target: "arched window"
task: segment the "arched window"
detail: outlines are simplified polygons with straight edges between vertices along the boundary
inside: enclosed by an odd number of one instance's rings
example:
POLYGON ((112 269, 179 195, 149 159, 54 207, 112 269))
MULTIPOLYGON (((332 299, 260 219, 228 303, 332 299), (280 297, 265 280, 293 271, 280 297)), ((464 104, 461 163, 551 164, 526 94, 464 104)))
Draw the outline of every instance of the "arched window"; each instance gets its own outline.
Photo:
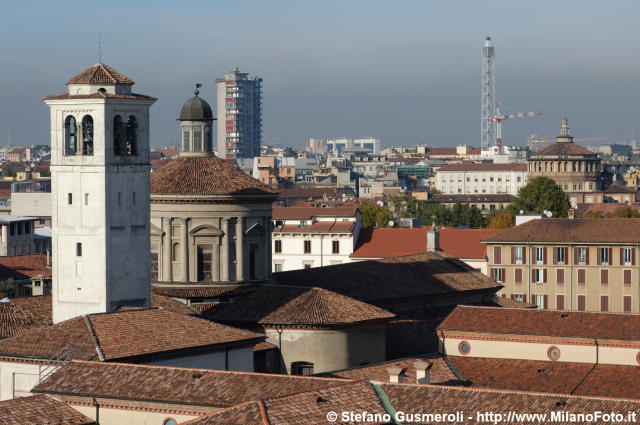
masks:
POLYGON ((76 119, 72 116, 68 116, 65 120, 65 138, 64 155, 75 155, 77 148, 76 119))
POLYGON ((90 115, 85 115, 82 120, 82 151, 83 155, 93 155, 93 143, 94 137, 93 120, 90 115))
POLYGON ((113 130, 114 138, 114 154, 117 156, 123 155, 124 147, 124 127, 122 119, 120 115, 116 115, 114 118, 113 130))
POLYGON ((137 127, 138 127, 136 118, 133 115, 129 117, 126 128, 126 155, 137 155, 137 127))

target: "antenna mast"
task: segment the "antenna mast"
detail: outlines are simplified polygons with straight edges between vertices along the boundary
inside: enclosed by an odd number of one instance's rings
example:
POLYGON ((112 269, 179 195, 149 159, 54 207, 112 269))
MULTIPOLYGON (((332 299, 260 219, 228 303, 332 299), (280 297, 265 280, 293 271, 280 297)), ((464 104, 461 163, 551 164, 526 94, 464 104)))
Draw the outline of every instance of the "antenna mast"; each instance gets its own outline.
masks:
POLYGON ((482 51, 482 94, 481 117, 481 148, 485 149, 494 144, 495 138, 494 127, 488 120, 497 115, 495 105, 495 87, 494 62, 495 50, 491 40, 491 37, 487 36, 482 51))
POLYGON ((101 42, 101 35, 99 32, 98 37, 98 63, 101 64, 102 64, 103 58, 101 42))

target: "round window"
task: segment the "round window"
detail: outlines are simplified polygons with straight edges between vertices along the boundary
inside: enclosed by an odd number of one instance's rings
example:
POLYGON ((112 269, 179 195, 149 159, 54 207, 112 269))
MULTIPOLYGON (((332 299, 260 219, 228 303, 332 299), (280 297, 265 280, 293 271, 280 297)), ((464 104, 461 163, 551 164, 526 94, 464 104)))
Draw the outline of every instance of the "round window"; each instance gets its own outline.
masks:
POLYGON ((459 352, 463 355, 465 355, 469 354, 470 350, 470 346, 469 342, 465 341, 463 341, 459 343, 458 348, 459 352))
POLYGON ((559 359, 561 353, 559 348, 555 346, 551 346, 547 351, 547 355, 550 360, 554 361, 559 359))
POLYGON ((164 420, 163 425, 177 425, 177 421, 175 419, 171 418, 168 418, 164 420))

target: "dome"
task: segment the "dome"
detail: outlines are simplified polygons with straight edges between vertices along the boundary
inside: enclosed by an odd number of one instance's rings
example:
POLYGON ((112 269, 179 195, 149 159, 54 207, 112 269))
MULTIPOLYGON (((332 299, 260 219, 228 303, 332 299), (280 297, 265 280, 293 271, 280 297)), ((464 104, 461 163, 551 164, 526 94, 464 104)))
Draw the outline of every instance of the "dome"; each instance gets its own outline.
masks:
POLYGON ((198 91, 196 88, 195 92, 195 96, 186 101, 181 110, 179 121, 210 121, 214 120, 212 110, 209 104, 198 96, 198 91))

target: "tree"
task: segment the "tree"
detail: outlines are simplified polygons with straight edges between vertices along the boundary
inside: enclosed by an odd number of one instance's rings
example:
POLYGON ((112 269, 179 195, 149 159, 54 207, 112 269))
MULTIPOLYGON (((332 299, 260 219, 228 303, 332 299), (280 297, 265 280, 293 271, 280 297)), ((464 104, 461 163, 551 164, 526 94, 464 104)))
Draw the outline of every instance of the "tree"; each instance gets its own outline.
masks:
POLYGON ((283 153, 284 157, 292 157, 297 158, 298 156, 298 154, 296 150, 291 147, 286 147, 283 153))
POLYGON ((508 208, 493 217, 489 223, 488 228, 493 229, 506 229, 515 226, 515 217, 508 208))
POLYGON ((545 210, 551 211, 554 217, 567 217, 570 206, 567 194, 551 179, 547 177, 538 177, 533 179, 525 186, 520 189, 517 196, 512 202, 509 208, 513 215, 518 214, 521 210, 527 213, 533 213, 542 214, 545 210))
POLYGON ((6 295, 6 297, 13 298, 15 294, 15 287, 14 283, 13 278, 8 278, 10 279, 0 281, 0 292, 6 295))
POLYGON ((387 206, 379 206, 368 204, 360 204, 359 207, 364 227, 368 228, 389 227, 389 222, 393 220, 394 216, 387 206))

